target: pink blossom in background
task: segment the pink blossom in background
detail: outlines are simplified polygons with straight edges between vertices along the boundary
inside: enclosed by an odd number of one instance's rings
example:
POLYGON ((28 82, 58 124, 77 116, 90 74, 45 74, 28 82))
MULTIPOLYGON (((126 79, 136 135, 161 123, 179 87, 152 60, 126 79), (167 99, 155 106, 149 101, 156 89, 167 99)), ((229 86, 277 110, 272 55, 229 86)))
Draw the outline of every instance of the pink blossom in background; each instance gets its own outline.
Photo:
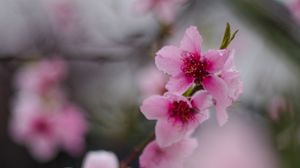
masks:
POLYGON ((55 30, 56 31, 64 33, 75 33, 79 26, 79 17, 77 13, 76 4, 75 6, 75 1, 71 0, 45 0, 46 8, 47 8, 49 17, 52 24, 55 30))
POLYGON ((146 97, 157 94, 158 95, 160 95, 164 93, 165 91, 165 85, 167 81, 167 76, 158 70, 153 66, 149 66, 141 71, 138 76, 138 86, 143 98, 146 97))
POLYGON ((54 118, 56 114, 56 108, 51 107, 45 107, 39 98, 35 96, 29 95, 23 97, 18 99, 15 103, 12 115, 12 119, 10 123, 10 130, 12 137, 15 141, 28 147, 31 153, 35 158, 39 160, 44 161, 52 159, 58 150, 59 146, 59 138, 56 132, 56 128, 54 118))
POLYGON ((58 152, 62 149, 74 156, 78 156, 83 150, 85 145, 84 141, 84 137, 87 131, 87 124, 80 108, 67 100, 64 92, 60 84, 64 77, 66 69, 64 62, 61 60, 42 60, 42 61, 30 64, 20 69, 20 71, 17 75, 16 83, 17 89, 16 97, 14 100, 12 110, 12 115, 10 123, 10 132, 13 139, 18 143, 26 146, 29 150, 34 158, 40 161, 48 161, 54 158, 58 152))
POLYGON ((281 114, 287 110, 288 110, 288 105, 286 101, 283 97, 277 96, 272 98, 271 99, 267 107, 268 107, 268 113, 271 119, 271 120, 276 121, 278 121, 280 118, 281 114))
POLYGON ((201 49, 202 38, 195 26, 191 26, 186 31, 179 48, 175 46, 166 46, 157 52, 155 59, 156 66, 162 71, 170 75, 171 76, 169 81, 166 85, 167 91, 174 92, 181 94, 185 92, 190 87, 196 84, 201 86, 211 94, 215 101, 218 121, 220 125, 223 125, 228 119, 226 108, 232 104, 232 100, 237 98, 239 95, 242 87, 239 76, 235 71, 231 70, 232 66, 229 57, 233 57, 228 49, 216 50, 210 50, 204 54, 202 54, 201 49), (219 74, 223 71, 223 79, 219 74), (233 73, 227 73, 228 71, 233 73), (230 85, 234 83, 234 86, 230 85))
POLYGON ((83 164, 82 168, 119 168, 118 158, 117 157, 114 153, 102 150, 98 151, 96 151, 88 152, 83 162, 83 164))
POLYGON ((88 131, 88 127, 87 123, 84 119, 83 113, 81 109, 74 104, 67 104, 63 107, 62 112, 61 112, 57 114, 55 119, 57 132, 59 136, 62 147, 67 151, 74 156, 78 156, 79 154, 83 152, 85 144, 84 138, 87 131, 88 131))
POLYGON ((145 148, 139 159, 140 165, 141 168, 183 168, 183 165, 186 160, 191 156, 198 145, 196 139, 188 138, 186 138, 172 145, 165 148, 160 148, 156 141, 153 141, 148 144, 145 148))
POLYGON ((152 120, 157 120, 156 127, 155 126, 156 141, 160 147, 164 147, 169 146, 190 135, 197 128, 199 124, 207 119, 209 115, 207 108, 213 104, 210 97, 206 91, 197 91, 190 100, 183 96, 170 93, 167 93, 163 96, 155 95, 148 98, 144 100, 140 108, 141 112, 144 114, 147 119, 152 120))
POLYGON ((188 158, 185 164, 185 168, 279 168, 280 159, 275 155, 273 146, 270 143, 272 137, 269 137, 267 130, 263 129, 263 124, 249 117, 253 111, 247 111, 244 117, 233 115, 231 122, 222 127, 217 127, 217 126, 208 124, 200 129, 201 130, 193 135, 198 141, 198 148, 194 152, 192 156, 188 158))
POLYGON ((290 10, 294 16, 297 21, 300 22, 300 0, 294 0, 293 3, 292 2, 289 6, 290 10))
POLYGON ((66 72, 66 66, 62 59, 55 58, 57 59, 49 60, 43 60, 37 64, 33 63, 26 66, 20 70, 16 77, 16 88, 23 91, 34 92, 38 94, 42 94, 49 91, 49 89, 55 88, 59 83, 65 76, 66 72))
POLYGON ((137 10, 139 11, 146 12, 153 11, 163 22, 170 23, 174 21, 175 19, 176 13, 178 8, 188 0, 137 0, 136 5, 137 10))

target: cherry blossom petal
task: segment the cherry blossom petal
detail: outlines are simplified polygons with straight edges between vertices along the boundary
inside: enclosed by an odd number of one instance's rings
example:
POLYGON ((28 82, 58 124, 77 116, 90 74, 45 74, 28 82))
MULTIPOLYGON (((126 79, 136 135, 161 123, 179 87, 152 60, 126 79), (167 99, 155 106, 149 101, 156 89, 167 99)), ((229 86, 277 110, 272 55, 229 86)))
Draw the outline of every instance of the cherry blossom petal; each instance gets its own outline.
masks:
POLYGON ((202 110, 209 108, 213 103, 212 104, 212 100, 208 92, 203 90, 199 91, 198 91, 192 96, 191 101, 192 105, 197 108, 197 109, 201 111, 202 110))
POLYGON ((184 36, 180 44, 180 48, 186 51, 196 54, 201 55, 201 50, 202 38, 200 34, 195 26, 190 26, 186 31, 184 36))
POLYGON ((58 150, 58 148, 57 141, 53 140, 53 138, 48 138, 40 136, 35 136, 28 142, 30 148, 29 149, 31 153, 34 157, 36 159, 39 161, 44 162, 53 159, 53 158, 56 154, 58 150))
POLYGON ((183 159, 188 157, 188 156, 192 155, 195 149, 197 148, 198 144, 197 140, 193 138, 184 138, 184 139, 173 145, 169 147, 167 147, 167 152, 169 156, 176 159, 177 160, 182 160, 183 162, 183 159))
POLYGON ((238 98, 241 94, 243 90, 243 85, 240 79, 240 75, 239 72, 235 71, 225 71, 227 72, 222 72, 221 77, 226 83, 228 87, 228 95, 231 99, 233 101, 237 100, 238 98))
POLYGON ((231 103, 231 102, 228 96, 228 88, 225 82, 221 78, 214 76, 209 76, 205 78, 204 77, 203 84, 204 88, 210 93, 215 100, 216 102, 216 107, 217 117, 219 124, 220 125, 224 125, 227 120, 228 116, 227 115, 226 109, 231 103))
POLYGON ((212 73, 220 71, 223 67, 224 67, 225 63, 229 57, 230 53, 230 51, 226 49, 222 50, 210 50, 206 53, 204 57, 207 62, 206 70, 212 73))
POLYGON ((191 85, 192 87, 193 82, 192 78, 187 78, 182 74, 174 77, 170 77, 170 78, 167 84, 166 83, 166 88, 168 91, 180 94, 184 93, 191 85))
POLYGON ((177 142, 186 136, 187 130, 181 127, 183 126, 179 125, 176 125, 172 122, 170 120, 164 119, 166 120, 158 120, 158 121, 155 128, 156 138, 156 140, 159 146, 162 147, 166 147, 171 145, 177 142))
POLYGON ((117 157, 114 153, 102 150, 98 151, 88 152, 88 153, 85 158, 83 162, 83 168, 119 168, 119 165, 117 157))
POLYGON ((234 60, 235 50, 231 50, 229 54, 229 56, 227 60, 224 65, 223 70, 223 71, 234 70, 235 68, 234 64, 234 60))
POLYGON ((143 101, 142 105, 140 107, 141 112, 144 114, 147 119, 152 120, 158 119, 161 118, 167 117, 167 114, 169 106, 170 103, 169 103, 168 99, 162 96, 157 95, 153 95, 143 101))
POLYGON ((198 144, 196 140, 190 138, 186 138, 181 141, 165 148, 160 148, 156 141, 153 141, 148 144, 145 148, 139 159, 140 163, 140 167, 145 168, 183 168, 183 164, 189 156, 191 156, 195 149, 197 148, 198 144))
POLYGON ((178 48, 174 46, 168 46, 164 47, 157 52, 155 59, 155 61, 157 68, 164 72, 174 76, 175 75, 179 74, 181 72, 181 68, 180 68, 182 63, 181 56, 181 50, 178 48))
POLYGON ((216 106, 216 110, 217 112, 216 114, 217 120, 220 126, 222 126, 227 123, 229 117, 227 111, 225 110, 227 109, 221 106, 216 106))

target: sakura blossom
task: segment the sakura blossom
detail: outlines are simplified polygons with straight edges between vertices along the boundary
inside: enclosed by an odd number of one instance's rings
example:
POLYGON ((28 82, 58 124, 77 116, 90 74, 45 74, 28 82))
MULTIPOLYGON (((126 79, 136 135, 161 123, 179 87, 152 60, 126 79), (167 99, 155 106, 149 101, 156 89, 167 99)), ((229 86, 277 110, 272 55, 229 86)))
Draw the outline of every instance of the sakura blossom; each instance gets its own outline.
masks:
POLYGON ((171 145, 175 143, 192 134, 201 122, 205 121, 209 116, 207 108, 211 106, 212 102, 209 94, 205 91, 199 91, 193 95, 190 100, 183 96, 171 93, 166 93, 164 96, 154 95, 144 100, 140 108, 141 112, 144 114, 147 119, 152 120, 157 120, 155 128, 156 140, 157 144, 161 147, 166 147, 171 145))
POLYGON ((163 22, 170 23, 174 21, 175 19, 176 13, 179 7, 187 1, 188 0, 137 0, 136 4, 137 10, 146 12, 151 11, 153 11, 163 22))
POLYGON ((226 123, 228 116, 226 109, 228 107, 232 104, 232 101, 237 99, 242 90, 242 84, 241 84, 238 72, 234 70, 234 67, 232 63, 233 55, 229 49, 209 50, 205 53, 201 52, 202 37, 195 26, 190 26, 186 31, 184 36, 180 43, 180 47, 172 46, 165 46, 157 52, 155 59, 156 67, 171 76, 170 79, 166 85, 167 91, 182 94, 189 88, 196 86, 208 91, 208 92, 213 98, 215 102, 218 121, 221 126, 226 123))
POLYGON ((38 94, 42 94, 48 92, 49 94, 49 90, 59 85, 59 83, 64 77, 67 72, 65 63, 61 59, 55 58, 57 59, 53 59, 50 61, 46 60, 42 60, 37 64, 33 63, 28 65, 21 69, 17 75, 16 76, 15 84, 17 89, 22 92, 30 92, 38 94))
POLYGON ((153 141, 148 144, 145 148, 139 159, 140 165, 141 168, 181 168, 185 167, 183 166, 187 158, 191 156, 198 145, 197 140, 192 138, 186 138, 170 146, 163 148, 160 147, 156 141, 153 141))
POLYGON ((73 156, 77 156, 83 152, 85 144, 84 141, 84 136, 89 129, 82 111, 76 104, 70 102, 65 95, 65 94, 60 85, 61 80, 64 78, 65 70, 65 64, 60 60, 43 60, 40 62, 32 63, 20 69, 20 73, 17 75, 16 84, 18 91, 12 107, 12 115, 10 125, 10 132, 11 136, 15 142, 26 146, 34 158, 40 161, 48 161, 54 158, 58 152, 62 149, 73 156))
POLYGON ((117 156, 113 153, 108 151, 100 150, 98 151, 94 151, 88 152, 84 159, 82 168, 119 168, 119 165, 117 156))

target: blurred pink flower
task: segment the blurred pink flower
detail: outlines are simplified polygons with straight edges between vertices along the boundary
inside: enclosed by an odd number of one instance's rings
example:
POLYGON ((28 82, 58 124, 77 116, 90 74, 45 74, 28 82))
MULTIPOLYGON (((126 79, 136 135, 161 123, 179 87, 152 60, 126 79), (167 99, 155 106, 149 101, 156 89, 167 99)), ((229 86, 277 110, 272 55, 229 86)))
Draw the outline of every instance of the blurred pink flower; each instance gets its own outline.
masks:
POLYGON ((171 145, 190 135, 200 123, 207 119, 209 116, 207 108, 212 104, 211 100, 209 96, 206 91, 197 91, 193 96, 190 101, 186 97, 170 93, 166 93, 165 96, 161 96, 155 95, 145 99, 140 108, 141 112, 144 114, 147 119, 152 120, 158 120, 155 128, 156 138, 157 143, 162 147, 170 146, 171 145))
POLYGON ((300 22, 300 0, 294 0, 289 6, 290 10, 294 16, 297 21, 300 22))
POLYGON ((202 38, 195 26, 191 26, 186 31, 179 48, 175 46, 167 46, 158 51, 155 60, 157 68, 172 76, 166 86, 169 92, 175 92, 181 94, 194 84, 200 85, 211 94, 215 101, 218 120, 220 125, 222 125, 228 120, 226 108, 232 104, 232 96, 236 97, 236 90, 240 90, 240 88, 234 88, 239 87, 240 79, 238 75, 226 73, 222 79, 220 76, 220 72, 227 70, 226 62, 227 62, 231 52, 227 49, 219 50, 210 50, 204 54, 201 53, 201 48, 202 38), (229 86, 234 82, 235 86, 229 86))
POLYGON ((276 155, 277 154, 274 150, 274 146, 270 145, 271 138, 268 133, 263 124, 251 117, 252 111, 247 111, 247 113, 241 113, 232 117, 232 121, 223 127, 218 127, 208 124, 200 129, 201 130, 193 135, 197 138, 199 146, 198 147, 185 163, 185 168, 277 168, 282 167, 277 164, 281 161, 276 155))
POLYGON ((183 165, 187 158, 191 156, 198 145, 196 139, 188 138, 186 138, 172 145, 165 148, 160 148, 156 141, 153 141, 148 144, 141 155, 139 160, 141 168, 183 168, 183 165))
POLYGON ((88 131, 88 127, 87 123, 84 119, 84 117, 82 111, 77 106, 72 104, 68 104, 62 109, 63 111, 57 114, 55 119, 57 132, 58 133, 60 142, 63 148, 71 154, 75 156, 79 155, 84 149, 85 144, 84 141, 84 137, 87 131, 88 131))
POLYGON ((38 94, 42 94, 46 92, 48 92, 49 89, 53 88, 58 85, 61 80, 65 77, 66 71, 66 66, 62 59, 61 60, 57 58, 56 59, 50 60, 43 60, 38 63, 33 63, 28 65, 21 69, 17 75, 16 80, 16 85, 19 90, 21 90, 31 92, 35 92, 38 94))
POLYGON ((71 0, 47 0, 46 3, 47 3, 46 6, 48 9, 50 20, 51 21, 53 25, 55 30, 60 32, 67 33, 73 33, 78 29, 79 25, 79 17, 76 10, 75 1, 71 0))
POLYGON ((176 12, 178 8, 181 5, 187 1, 188 0, 137 0, 137 2, 136 6, 138 11, 146 12, 151 11, 152 11, 163 21, 167 23, 170 23, 174 21, 175 20, 176 12))
POLYGON ((12 137, 15 141, 28 147, 34 157, 40 161, 44 161, 52 159, 58 150, 59 146, 59 138, 56 132, 56 128, 55 123, 53 119, 57 112, 50 111, 56 109, 51 107, 49 108, 44 107, 39 98, 29 95, 26 98, 24 97, 15 103, 15 106, 12 112, 12 119, 10 123, 10 132, 12 137))
POLYGON ((288 110, 288 105, 286 101, 283 97, 277 96, 270 99, 272 100, 269 101, 268 108, 268 112, 271 119, 271 120, 276 121, 278 121, 279 120, 282 113, 286 111, 284 110, 288 110))
POLYGON ((98 151, 94 151, 90 152, 89 151, 85 158, 83 162, 83 168, 119 168, 119 165, 117 157, 114 153, 102 150, 98 151))
POLYGON ((157 94, 160 95, 164 93, 165 91, 165 85, 167 81, 167 76, 165 75, 154 67, 155 66, 150 66, 142 70, 138 77, 138 86, 142 94, 142 97, 146 97, 157 94))
POLYGON ((84 148, 84 136, 87 131, 87 124, 81 111, 77 106, 67 100, 63 91, 61 88, 60 83, 66 73, 64 61, 56 59, 58 60, 43 60, 29 65, 24 68, 21 68, 20 73, 17 74, 17 81, 16 83, 18 91, 13 105, 12 116, 10 124, 10 132, 12 137, 16 142, 27 146, 30 151, 35 158, 40 161, 47 161, 55 157, 55 156, 60 149, 63 149, 76 157, 84 148))

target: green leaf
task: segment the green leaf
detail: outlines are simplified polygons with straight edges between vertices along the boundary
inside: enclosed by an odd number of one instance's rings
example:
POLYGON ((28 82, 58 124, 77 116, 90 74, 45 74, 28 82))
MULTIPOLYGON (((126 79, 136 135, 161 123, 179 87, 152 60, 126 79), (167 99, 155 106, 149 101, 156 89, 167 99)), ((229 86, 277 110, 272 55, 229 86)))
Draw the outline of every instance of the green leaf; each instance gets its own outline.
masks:
POLYGON ((226 26, 222 42, 220 46, 220 49, 224 49, 228 47, 228 46, 235 37, 238 31, 237 29, 231 36, 231 28, 229 23, 227 21, 226 26))

